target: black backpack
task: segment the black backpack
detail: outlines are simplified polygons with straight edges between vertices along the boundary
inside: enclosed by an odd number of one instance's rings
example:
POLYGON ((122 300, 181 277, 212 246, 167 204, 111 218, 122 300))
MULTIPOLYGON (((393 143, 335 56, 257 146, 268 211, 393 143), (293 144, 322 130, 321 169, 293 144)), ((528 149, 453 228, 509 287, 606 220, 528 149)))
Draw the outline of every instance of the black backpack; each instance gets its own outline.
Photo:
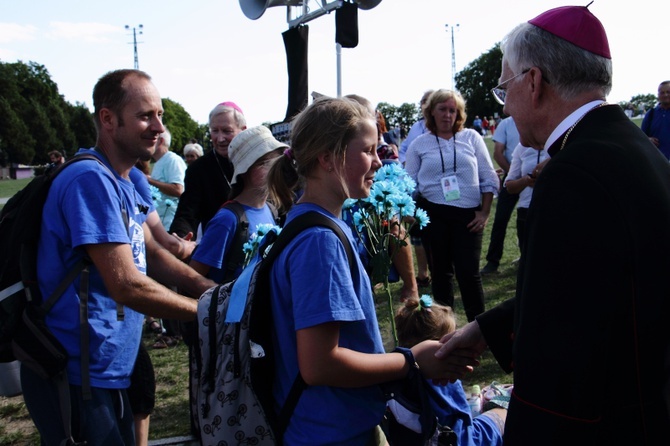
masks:
MULTIPOLYGON (((88 295, 88 278, 90 259, 84 258, 71 269, 48 298, 43 301, 38 284, 37 263, 37 254, 43 210, 50 188, 55 178, 71 164, 84 160, 94 160, 104 167, 116 183, 115 177, 97 157, 89 154, 82 154, 74 157, 47 174, 37 176, 7 202, 0 214, 0 362, 10 362, 18 359, 25 366, 30 368, 43 378, 52 380, 58 385, 61 410, 66 436, 63 445, 77 444, 71 438, 69 388, 66 370, 68 357, 65 349, 47 327, 45 320, 47 314, 70 284, 80 275, 80 314, 86 315, 88 295)), ((88 329, 81 329, 82 360, 82 392, 85 399, 90 397, 90 386, 88 368, 88 352, 89 348, 88 329)), ((82 320, 87 323, 87 317, 82 320)))
MULTIPOLYGON (((222 283, 227 283, 235 279, 235 275, 239 267, 244 263, 245 255, 243 248, 244 244, 249 241, 250 236, 249 229, 249 223, 243 205, 233 199, 223 204, 221 208, 226 208, 235 214, 237 221, 237 228, 233 239, 227 254, 227 260, 225 265, 221 265, 224 267, 224 277, 222 283)), ((276 224, 278 221, 277 210, 270 202, 268 204, 276 224)))
POLYGON ((191 409, 195 434, 203 446, 214 446, 224 444, 280 445, 286 427, 303 390, 307 385, 299 374, 295 379, 285 404, 277 415, 272 392, 274 377, 274 363, 272 331, 273 321, 270 303, 269 273, 273 262, 285 246, 298 234, 309 227, 320 226, 329 228, 339 237, 347 253, 351 270, 356 268, 356 258, 348 238, 334 221, 316 212, 307 212, 286 225, 278 236, 273 232, 268 235, 259 250, 261 254, 257 263, 252 262, 236 281, 212 288, 200 297, 198 305, 198 340, 190 351, 191 371, 191 409))

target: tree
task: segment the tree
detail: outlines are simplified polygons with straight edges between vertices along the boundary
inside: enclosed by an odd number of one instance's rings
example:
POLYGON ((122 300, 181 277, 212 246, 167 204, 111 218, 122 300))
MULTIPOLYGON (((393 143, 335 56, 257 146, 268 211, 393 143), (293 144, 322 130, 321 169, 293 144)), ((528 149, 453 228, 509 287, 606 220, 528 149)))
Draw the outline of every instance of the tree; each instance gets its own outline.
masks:
POLYGON ((377 108, 382 114, 386 120, 386 123, 389 130, 397 125, 406 129, 409 129, 420 117, 417 105, 412 103, 404 103, 398 107, 385 102, 382 102, 377 105, 377 108))
POLYGON ((74 133, 76 147, 81 148, 86 148, 93 147, 96 143, 97 133, 92 113, 90 111, 83 103, 77 103, 73 106, 69 104, 69 119, 70 127, 74 133))
POLYGON ((657 101, 657 95, 653 94, 639 94, 632 97, 628 103, 623 102, 619 104, 625 109, 630 105, 635 114, 639 112, 640 114, 652 108, 656 105, 657 101))
POLYGON ((0 98, 4 99, 0 107, 1 118, 0 135, 0 146, 3 163, 45 164, 49 162, 48 151, 57 150, 67 153, 74 153, 78 148, 78 142, 83 140, 90 148, 90 127, 84 127, 88 133, 80 137, 75 131, 73 126, 72 107, 58 91, 57 85, 53 82, 46 68, 34 62, 24 63, 20 61, 15 63, 0 63, 0 98))
POLYGON ((489 116, 502 115, 502 106, 495 101, 490 91, 494 87, 499 83, 499 79, 502 63, 502 53, 499 42, 489 50, 473 61, 455 76, 456 88, 461 94, 466 102, 466 107, 467 115, 466 126, 471 126, 473 120, 475 115, 484 116, 489 116))
POLYGON ((164 111, 163 123, 169 130, 172 136, 171 149, 174 153, 182 154, 183 148, 193 137, 197 139, 200 134, 200 129, 198 123, 192 119, 189 113, 178 103, 168 98, 162 99, 164 111))

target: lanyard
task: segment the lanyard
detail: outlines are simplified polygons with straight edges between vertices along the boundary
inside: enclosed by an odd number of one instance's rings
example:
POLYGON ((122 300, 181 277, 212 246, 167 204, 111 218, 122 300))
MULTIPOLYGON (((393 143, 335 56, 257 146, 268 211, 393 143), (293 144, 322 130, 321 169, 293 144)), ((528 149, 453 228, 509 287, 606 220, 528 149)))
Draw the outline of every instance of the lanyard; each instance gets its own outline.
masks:
MULTIPOLYGON (((435 135, 441 159, 442 173, 445 173, 444 159, 443 156, 439 139, 440 138, 436 135, 435 135)), ((457 169, 456 158, 456 149, 455 134, 454 132, 453 139, 454 148, 453 159, 453 165, 454 173, 455 175, 457 169)))

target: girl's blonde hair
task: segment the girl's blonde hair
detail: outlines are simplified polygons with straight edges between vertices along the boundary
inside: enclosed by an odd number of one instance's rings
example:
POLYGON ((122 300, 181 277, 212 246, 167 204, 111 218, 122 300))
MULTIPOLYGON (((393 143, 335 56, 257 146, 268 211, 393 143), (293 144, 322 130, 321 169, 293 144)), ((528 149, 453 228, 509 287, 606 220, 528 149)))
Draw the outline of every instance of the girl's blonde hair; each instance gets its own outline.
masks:
POLYGON ((285 214, 294 202, 296 191, 304 186, 304 179, 309 177, 319 164, 319 156, 325 153, 331 153, 334 160, 339 161, 340 167, 344 166, 346 149, 349 142, 356 137, 365 121, 375 122, 366 108, 354 100, 346 98, 333 98, 324 96, 317 99, 296 117, 292 125, 290 141, 290 147, 280 159, 274 163, 268 174, 270 197, 277 206, 280 214, 285 214))
POLYGON ((398 309, 395 318, 399 346, 409 348, 425 340, 438 340, 446 334, 455 331, 456 327, 456 322, 452 307, 434 303, 429 296, 422 296, 421 299, 415 297, 409 298, 405 301, 405 304, 398 309))

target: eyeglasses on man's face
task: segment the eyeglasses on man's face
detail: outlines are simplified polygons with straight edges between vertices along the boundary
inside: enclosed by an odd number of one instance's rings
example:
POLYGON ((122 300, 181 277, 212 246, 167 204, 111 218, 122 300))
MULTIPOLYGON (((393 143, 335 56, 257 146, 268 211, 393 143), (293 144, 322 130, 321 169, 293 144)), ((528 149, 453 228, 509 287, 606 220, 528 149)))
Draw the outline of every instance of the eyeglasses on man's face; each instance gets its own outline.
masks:
POLYGON ((525 74, 530 71, 530 68, 524 70, 510 78, 504 81, 492 89, 491 91, 496 101, 501 105, 505 105, 505 101, 507 93, 507 88, 508 87, 504 86, 516 78, 525 74))

